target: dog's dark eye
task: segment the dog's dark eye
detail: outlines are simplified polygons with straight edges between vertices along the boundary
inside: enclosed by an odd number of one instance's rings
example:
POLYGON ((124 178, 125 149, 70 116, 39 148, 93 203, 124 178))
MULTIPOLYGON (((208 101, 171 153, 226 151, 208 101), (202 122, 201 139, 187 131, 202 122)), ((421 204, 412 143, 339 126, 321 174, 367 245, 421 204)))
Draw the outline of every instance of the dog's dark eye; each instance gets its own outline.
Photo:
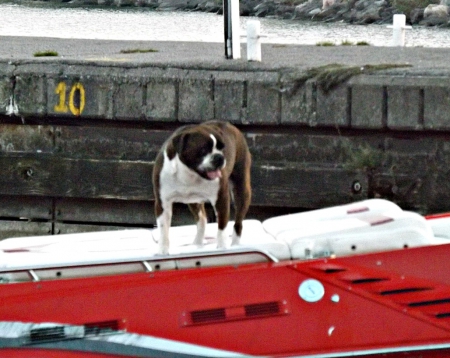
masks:
POLYGON ((206 148, 204 147, 199 150, 199 154, 200 156, 204 156, 208 154, 209 152, 210 151, 206 148))

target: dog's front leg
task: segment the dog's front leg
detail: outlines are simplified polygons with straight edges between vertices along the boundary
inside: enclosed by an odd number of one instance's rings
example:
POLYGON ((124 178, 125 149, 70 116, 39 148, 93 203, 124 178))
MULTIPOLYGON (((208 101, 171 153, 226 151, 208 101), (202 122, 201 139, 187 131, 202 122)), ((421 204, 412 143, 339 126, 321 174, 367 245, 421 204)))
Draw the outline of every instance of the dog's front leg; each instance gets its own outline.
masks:
POLYGON ((162 212, 157 218, 157 224, 160 231, 159 246, 159 255, 168 255, 169 251, 169 229, 171 224, 172 214, 172 204, 167 204, 163 206, 162 212))
POLYGON ((218 199, 215 206, 215 210, 218 224, 217 241, 217 249, 226 249, 226 228, 229 220, 230 210, 230 196, 228 191, 228 187, 225 187, 225 190, 220 191, 219 194, 218 199))
POLYGON ((197 246, 202 246, 205 235, 206 226, 207 222, 207 218, 204 204, 202 203, 191 203, 193 204, 188 204, 188 206, 190 210, 194 217, 197 227, 197 231, 193 244, 197 246))

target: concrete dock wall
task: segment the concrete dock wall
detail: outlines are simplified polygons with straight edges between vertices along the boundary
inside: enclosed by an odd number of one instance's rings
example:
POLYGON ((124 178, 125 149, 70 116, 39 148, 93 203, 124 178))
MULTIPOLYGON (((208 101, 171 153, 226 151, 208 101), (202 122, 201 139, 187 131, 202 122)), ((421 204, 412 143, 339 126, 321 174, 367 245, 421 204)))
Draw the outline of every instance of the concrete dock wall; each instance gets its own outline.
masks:
MULTIPOLYGON (((132 64, 41 60, 43 61, 0 62, 0 215, 1 224, 0 237, 70 232, 125 227, 150 227, 155 224, 151 178, 152 164, 157 151, 172 130, 182 124, 217 119, 233 122, 245 133, 253 156, 252 179, 254 193, 250 217, 264 218, 272 215, 378 197, 394 200, 403 207, 423 213, 450 210, 450 148, 448 141, 450 130, 450 76, 437 73, 429 74, 404 68, 382 70, 354 76, 327 90, 314 75, 307 79, 295 69, 247 70, 132 64)), ((174 223, 190 222, 181 207, 174 223)))
POLYGON ((20 116, 55 116, 68 119, 81 118, 134 121, 197 122, 216 118, 244 125, 283 125, 287 124, 332 127, 339 126, 356 129, 429 130, 450 130, 449 107, 450 78, 446 75, 429 75, 408 73, 406 69, 374 73, 355 77, 329 92, 322 91, 313 78, 305 82, 300 88, 296 88, 296 74, 286 70, 260 71, 229 71, 150 67, 126 67, 82 65, 60 65, 52 63, 13 65, 0 62, 0 114, 14 114, 20 116))

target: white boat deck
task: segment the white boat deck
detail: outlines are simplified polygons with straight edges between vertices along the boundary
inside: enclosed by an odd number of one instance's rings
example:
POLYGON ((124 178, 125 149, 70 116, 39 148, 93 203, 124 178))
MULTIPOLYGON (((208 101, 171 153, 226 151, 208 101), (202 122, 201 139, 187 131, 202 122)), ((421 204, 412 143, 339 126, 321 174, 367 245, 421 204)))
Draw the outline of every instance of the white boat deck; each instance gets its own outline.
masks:
MULTIPOLYGON (((33 237, 12 238, 0 241, 0 280, 6 282, 90 276, 94 265, 96 275, 116 273, 139 272, 199 267, 313 258, 333 255, 342 256, 439 244, 450 243, 450 217, 428 220, 416 213, 401 210, 397 205, 383 199, 373 199, 329 208, 271 218, 262 222, 255 220, 246 220, 240 245, 221 250, 216 249, 215 239, 217 224, 213 223, 207 225, 205 243, 201 248, 192 244, 196 231, 196 225, 172 227, 170 231, 170 256, 158 255, 158 229, 149 230, 141 229, 33 237)), ((227 228, 230 238, 234 222, 230 222, 227 228)))

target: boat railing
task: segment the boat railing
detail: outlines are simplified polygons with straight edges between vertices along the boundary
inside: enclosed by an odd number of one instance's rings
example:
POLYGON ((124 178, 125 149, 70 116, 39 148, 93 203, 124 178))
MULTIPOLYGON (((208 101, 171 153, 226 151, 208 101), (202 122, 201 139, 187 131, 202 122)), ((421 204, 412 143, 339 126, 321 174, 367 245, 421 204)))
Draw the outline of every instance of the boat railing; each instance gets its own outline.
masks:
POLYGON ((131 260, 108 262, 99 262, 99 261, 71 263, 54 265, 29 267, 6 268, 0 269, 0 283, 32 282, 74 278, 83 278, 99 276, 127 274, 134 273, 152 273, 160 271, 201 268, 223 266, 238 266, 247 264, 264 263, 273 263, 278 262, 278 259, 269 253, 263 250, 250 248, 224 249, 223 250, 187 253, 172 255, 156 255, 139 259, 135 258, 131 260))

